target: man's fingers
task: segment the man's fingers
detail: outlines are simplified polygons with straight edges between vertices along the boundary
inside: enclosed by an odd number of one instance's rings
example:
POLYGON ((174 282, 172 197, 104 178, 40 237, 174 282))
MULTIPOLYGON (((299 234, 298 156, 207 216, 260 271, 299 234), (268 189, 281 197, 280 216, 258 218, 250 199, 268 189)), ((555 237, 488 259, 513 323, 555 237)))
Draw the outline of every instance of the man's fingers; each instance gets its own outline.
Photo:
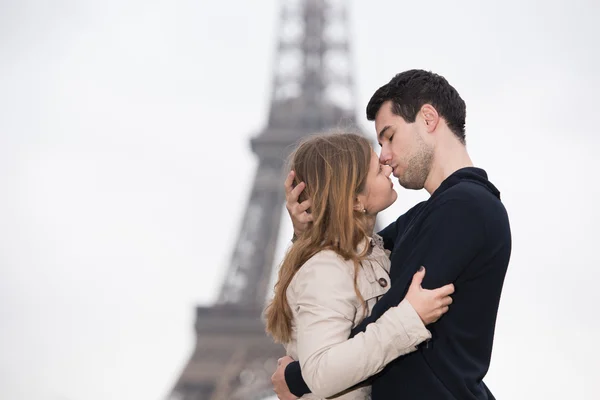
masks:
POLYGON ((304 190, 305 186, 306 186, 304 182, 301 182, 294 188, 289 192, 289 196, 287 196, 288 203, 290 201, 292 201, 297 204, 300 193, 304 190))
POLYGON ((298 213, 301 213, 306 211, 310 208, 312 204, 310 199, 308 199, 299 204, 299 205, 297 208, 298 213))
POLYGON ((284 185, 286 196, 292 191, 292 186, 293 180, 295 176, 295 172, 294 171, 290 171, 287 176, 285 180, 284 185))
POLYGON ((306 212, 303 212, 299 211, 298 207, 291 209, 290 212, 294 222, 294 227, 298 224, 301 226, 305 225, 313 221, 313 219, 312 215, 306 212))
POLYGON ((304 212, 300 214, 294 213, 295 222, 296 221, 300 224, 305 225, 313 221, 313 217, 311 213, 304 212))

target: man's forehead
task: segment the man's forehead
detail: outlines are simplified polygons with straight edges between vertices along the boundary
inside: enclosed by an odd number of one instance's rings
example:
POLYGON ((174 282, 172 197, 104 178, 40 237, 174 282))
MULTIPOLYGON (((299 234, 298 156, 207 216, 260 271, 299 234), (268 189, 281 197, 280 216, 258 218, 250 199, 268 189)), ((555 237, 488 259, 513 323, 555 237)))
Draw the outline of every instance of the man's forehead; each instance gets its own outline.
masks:
POLYGON ((384 129, 388 127, 395 127, 399 122, 398 118, 402 118, 397 115, 391 112, 391 110, 387 111, 381 109, 376 116, 375 121, 375 125, 378 135, 384 129))
POLYGON ((392 100, 388 100, 384 102, 383 102, 376 114, 376 119, 379 117, 383 118, 384 117, 389 117, 395 115, 392 110, 392 100))

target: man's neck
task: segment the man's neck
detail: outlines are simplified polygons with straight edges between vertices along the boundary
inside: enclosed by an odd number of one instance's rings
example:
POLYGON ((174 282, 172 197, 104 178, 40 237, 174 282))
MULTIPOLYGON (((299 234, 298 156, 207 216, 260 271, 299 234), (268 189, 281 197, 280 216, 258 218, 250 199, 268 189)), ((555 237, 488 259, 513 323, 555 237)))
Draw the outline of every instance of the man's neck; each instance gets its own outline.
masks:
POLYGON ((438 144, 434 156, 433 165, 424 186, 430 195, 439 187, 444 180, 458 170, 467 167, 472 167, 473 164, 465 146, 455 138, 451 138, 438 144))

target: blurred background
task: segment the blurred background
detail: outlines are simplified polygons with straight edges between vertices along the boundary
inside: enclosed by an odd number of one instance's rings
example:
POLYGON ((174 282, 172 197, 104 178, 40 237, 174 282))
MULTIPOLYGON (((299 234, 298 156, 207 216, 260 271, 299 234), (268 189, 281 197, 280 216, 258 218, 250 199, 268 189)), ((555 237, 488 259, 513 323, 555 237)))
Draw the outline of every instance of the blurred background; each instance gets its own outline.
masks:
MULTIPOLYGON (((72 1, 4 0, 0 2, 0 346, 0 398, 15 400, 162 400, 168 396, 195 347, 195 306, 213 304, 227 270, 258 164, 248 142, 265 126, 271 97, 280 0, 243 1, 139 0, 72 1)), ((358 122, 369 135, 375 131, 363 110, 372 93, 398 72, 418 67, 444 75, 467 102, 467 143, 475 164, 486 169, 492 182, 499 188, 511 219, 514 246, 499 313, 492 362, 486 382, 498 399, 600 399, 597 362, 600 352, 598 228, 600 221, 598 93, 600 89, 600 3, 592 0, 534 0, 430 2, 355 0, 348 2, 358 122)), ((399 189, 399 200, 381 216, 388 223, 428 194, 399 189)), ((279 263, 293 231, 281 207, 283 221, 274 264, 279 263)))

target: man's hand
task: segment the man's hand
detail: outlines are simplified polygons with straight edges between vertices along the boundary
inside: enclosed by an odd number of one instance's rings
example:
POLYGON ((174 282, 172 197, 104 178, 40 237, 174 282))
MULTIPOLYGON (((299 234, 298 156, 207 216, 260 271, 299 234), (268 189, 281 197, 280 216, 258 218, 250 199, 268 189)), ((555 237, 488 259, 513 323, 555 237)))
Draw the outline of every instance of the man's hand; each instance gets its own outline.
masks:
POLYGON ((288 175, 284 183, 286 198, 286 208, 292 221, 295 235, 298 236, 308 229, 313 219, 311 214, 307 212, 311 205, 309 198, 301 203, 298 203, 299 196, 306 186, 304 182, 299 183, 296 187, 292 188, 293 181, 296 173, 292 170, 288 175))
POLYGON ((274 390, 280 400, 295 400, 299 398, 295 396, 290 392, 285 379, 285 370, 288 364, 294 361, 291 357, 287 356, 279 359, 278 362, 278 366, 275 372, 271 378, 274 390))

